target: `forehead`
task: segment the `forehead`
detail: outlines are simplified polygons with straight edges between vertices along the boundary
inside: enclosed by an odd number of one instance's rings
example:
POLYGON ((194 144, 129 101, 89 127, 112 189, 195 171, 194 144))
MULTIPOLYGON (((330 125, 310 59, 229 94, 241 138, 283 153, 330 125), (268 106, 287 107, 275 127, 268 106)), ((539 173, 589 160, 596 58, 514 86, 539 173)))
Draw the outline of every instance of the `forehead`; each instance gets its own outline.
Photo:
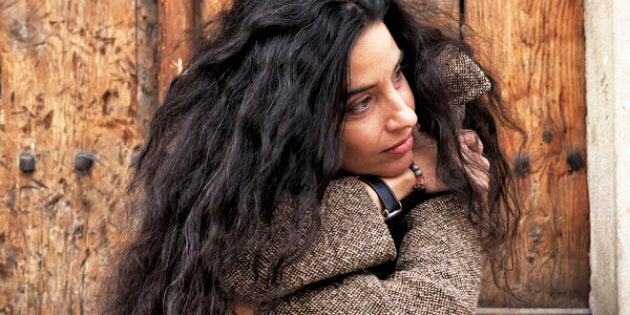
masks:
POLYGON ((367 27, 358 38, 350 54, 350 87, 357 87, 362 84, 375 84, 380 75, 386 75, 388 79, 393 69, 397 63, 400 56, 400 51, 397 45, 386 26, 381 22, 377 22, 367 27))

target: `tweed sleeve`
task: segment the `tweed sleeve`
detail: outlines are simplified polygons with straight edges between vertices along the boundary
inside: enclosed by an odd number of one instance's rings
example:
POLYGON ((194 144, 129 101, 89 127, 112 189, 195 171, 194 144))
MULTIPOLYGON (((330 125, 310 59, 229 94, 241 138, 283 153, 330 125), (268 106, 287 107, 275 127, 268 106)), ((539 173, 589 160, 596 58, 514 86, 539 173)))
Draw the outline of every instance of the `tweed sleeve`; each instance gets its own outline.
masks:
POLYGON ((262 243, 252 237, 250 252, 232 266, 226 266, 225 275, 225 283, 228 293, 243 300, 251 301, 256 304, 278 299, 313 283, 395 260, 397 254, 395 245, 387 226, 366 189, 355 177, 345 177, 331 182, 325 192, 321 207, 321 227, 316 240, 305 254, 282 270, 276 281, 272 281, 272 260, 276 257, 283 239, 290 234, 300 233, 300 231, 289 231, 289 225, 286 221, 292 209, 290 203, 282 203, 277 211, 278 214, 271 224, 271 238, 264 241, 265 247, 261 250, 258 244, 262 243))
POLYGON ((456 113, 459 121, 463 123, 465 112, 465 107, 467 103, 476 99, 491 89, 491 82, 476 62, 470 57, 454 46, 447 46, 437 57, 436 63, 441 66, 445 74, 446 84, 449 88, 448 91, 448 100, 449 105, 456 113))
POLYGON ((287 297, 269 313, 277 314, 472 314, 476 307, 480 283, 481 256, 478 232, 467 219, 462 202, 451 194, 427 200, 408 213, 405 223, 409 229, 400 246, 396 270, 384 280, 368 273, 356 272, 310 286, 287 297))

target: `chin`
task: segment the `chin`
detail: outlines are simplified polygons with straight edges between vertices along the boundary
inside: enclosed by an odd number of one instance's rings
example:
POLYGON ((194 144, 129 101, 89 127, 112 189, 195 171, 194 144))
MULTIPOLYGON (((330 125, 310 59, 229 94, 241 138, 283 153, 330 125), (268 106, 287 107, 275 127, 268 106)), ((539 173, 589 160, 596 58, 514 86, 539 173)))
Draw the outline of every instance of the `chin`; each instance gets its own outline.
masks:
POLYGON ((381 167, 375 168, 369 174, 379 176, 384 178, 393 177, 399 176, 405 172, 410 170, 409 167, 411 164, 412 159, 410 157, 409 160, 405 160, 396 162, 389 165, 384 165, 381 167))
POLYGON ((399 168, 388 170, 383 170, 376 172, 372 175, 376 175, 385 178, 389 178, 398 176, 402 174, 406 171, 410 170, 407 165, 406 167, 399 168))
POLYGON ((373 161, 366 163, 347 163, 346 165, 342 165, 341 170, 357 175, 373 175, 385 178, 398 176, 409 170, 413 157, 411 151, 410 153, 398 158, 394 160, 390 160, 385 162, 381 160, 377 162, 373 161))

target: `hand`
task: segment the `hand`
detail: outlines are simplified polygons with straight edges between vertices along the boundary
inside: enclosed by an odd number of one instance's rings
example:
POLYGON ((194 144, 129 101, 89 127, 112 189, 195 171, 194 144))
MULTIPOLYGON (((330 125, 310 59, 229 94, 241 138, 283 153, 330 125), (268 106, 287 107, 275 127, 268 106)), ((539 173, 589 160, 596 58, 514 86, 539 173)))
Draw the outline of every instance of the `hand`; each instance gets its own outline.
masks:
POLYGON ((483 144, 474 130, 466 129, 460 130, 459 139, 460 145, 463 156, 466 162, 464 166, 467 174, 477 188, 485 194, 487 194, 489 187, 489 175, 490 163, 483 155, 483 144))
MULTIPOLYGON (((438 179, 436 170, 437 162, 437 142, 427 134, 414 130, 414 154, 413 161, 422 169, 426 193, 435 193, 448 191, 449 187, 438 179)), ((397 177, 389 178, 381 178, 387 183, 400 201, 411 193, 416 182, 415 176, 410 169, 397 177)))
MULTIPOLYGON (((468 129, 464 129, 460 131, 459 138, 460 147, 465 161, 464 169, 477 188, 483 192, 487 192, 489 188, 489 161, 483 155, 483 145, 475 131, 468 129)), ((426 189, 427 193, 434 193, 448 191, 449 187, 437 178, 437 145, 436 141, 425 133, 418 133, 414 138, 414 161, 423 170, 426 189)))
MULTIPOLYGON (((489 161, 483 155, 483 145, 475 131, 468 129, 460 130, 459 140, 463 156, 466 162, 464 168, 468 176, 473 182, 482 192, 487 193, 489 186, 489 161)), ((449 187, 437 178, 437 142, 427 134, 416 131, 414 134, 414 156, 413 161, 422 169, 427 193, 435 193, 448 191, 449 187)), ((405 199, 411 193, 416 180, 414 173, 410 170, 394 177, 381 178, 391 189, 399 200, 405 199)), ((365 185, 372 198, 379 207, 379 211, 382 210, 378 197, 375 192, 366 183, 365 185)))

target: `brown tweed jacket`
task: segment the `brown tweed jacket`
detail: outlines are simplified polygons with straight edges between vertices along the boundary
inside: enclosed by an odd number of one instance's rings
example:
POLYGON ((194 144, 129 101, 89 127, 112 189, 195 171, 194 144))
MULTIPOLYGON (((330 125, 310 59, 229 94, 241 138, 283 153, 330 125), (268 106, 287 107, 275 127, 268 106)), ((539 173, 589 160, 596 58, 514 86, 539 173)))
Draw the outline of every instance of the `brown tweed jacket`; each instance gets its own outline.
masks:
MULTIPOLYGON (((270 260, 279 248, 271 245, 256 263, 251 254, 227 270, 228 287, 231 292, 261 302, 279 300, 267 313, 272 314, 471 314, 476 307, 480 280, 480 248, 478 231, 469 222, 461 200, 452 195, 446 195, 426 200, 407 213, 398 227, 407 231, 403 237, 398 252, 388 227, 363 185, 356 178, 348 177, 334 181, 327 189, 322 208, 322 227, 316 242, 301 258, 290 265, 279 275, 277 283, 272 284, 268 271, 270 260), (395 270, 383 279, 365 270, 372 267, 395 260, 395 270)), ((279 220, 271 224, 279 228, 273 234, 270 244, 278 243, 288 233, 279 220)), ((289 207, 280 208, 288 215, 289 207)))
MULTIPOLYGON (((235 264, 224 269, 226 287, 229 294, 257 304, 273 302, 268 308, 258 308, 259 313, 278 314, 472 314, 476 308, 480 285, 481 251, 478 230, 469 222, 463 201, 450 193, 420 202, 390 227, 383 219, 364 186, 355 177, 345 177, 333 181, 326 189, 321 209, 322 221, 321 229, 314 243, 302 257, 292 262, 272 281, 270 270, 283 239, 289 235, 288 226, 291 210, 288 202, 280 207, 270 225, 263 228, 271 235, 270 239, 260 240, 252 230, 249 245, 251 252, 235 264), (371 272, 373 267, 389 263, 394 267, 385 274, 371 272), (398 231, 404 231, 397 248, 393 235, 398 231)), ((463 104, 478 97, 489 88, 489 81, 470 58, 453 49, 447 49, 439 59, 444 65, 453 88, 450 92, 452 99, 451 104, 461 117, 463 104)), ((302 243, 306 237, 305 232, 298 230, 302 243)))

